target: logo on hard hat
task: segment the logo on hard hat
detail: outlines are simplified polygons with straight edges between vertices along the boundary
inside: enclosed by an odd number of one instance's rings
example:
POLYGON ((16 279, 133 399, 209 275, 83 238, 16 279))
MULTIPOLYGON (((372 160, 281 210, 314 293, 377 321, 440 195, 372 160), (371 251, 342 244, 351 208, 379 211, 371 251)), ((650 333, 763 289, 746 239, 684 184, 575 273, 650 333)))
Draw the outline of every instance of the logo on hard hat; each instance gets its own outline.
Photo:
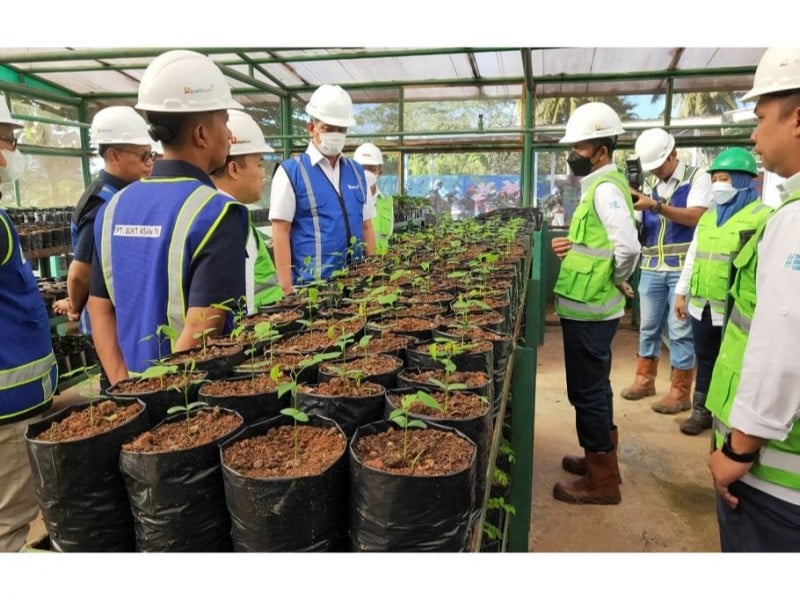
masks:
POLYGON ((213 91, 215 85, 211 84, 208 88, 193 88, 189 86, 184 86, 183 91, 184 94, 188 94, 207 93, 213 91))
POLYGON ((251 143, 252 140, 238 138, 237 136, 233 135, 230 139, 231 144, 244 144, 251 143))

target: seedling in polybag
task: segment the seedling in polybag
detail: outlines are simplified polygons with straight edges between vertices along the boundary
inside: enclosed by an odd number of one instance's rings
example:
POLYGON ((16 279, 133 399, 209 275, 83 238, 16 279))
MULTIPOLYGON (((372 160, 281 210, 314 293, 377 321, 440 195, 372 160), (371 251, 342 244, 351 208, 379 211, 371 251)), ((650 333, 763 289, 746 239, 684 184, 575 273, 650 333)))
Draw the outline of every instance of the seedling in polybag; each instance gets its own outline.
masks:
POLYGON ((410 419, 409 416, 411 406, 418 402, 424 405, 441 411, 441 407, 437 401, 431 396, 425 392, 421 391, 412 394, 408 394, 402 398, 399 408, 395 408, 389 415, 389 420, 397 424, 404 430, 403 441, 403 459, 407 461, 407 455, 408 427, 426 429, 428 425, 423 421, 419 419, 410 419))
POLYGON ((170 389, 183 392, 184 396, 184 406, 177 405, 168 408, 167 413, 169 415, 184 412, 187 429, 187 435, 191 435, 190 416, 190 412, 199 407, 208 406, 208 402, 200 401, 189 402, 190 387, 192 383, 202 383, 207 381, 203 379, 199 380, 193 380, 192 376, 195 372, 195 362, 193 358, 185 363, 183 372, 184 378, 182 387, 178 385, 170 386, 170 389))
POLYGON ((308 415, 302 411, 298 409, 290 407, 286 407, 279 412, 282 414, 290 417, 294 420, 293 427, 294 453, 294 460, 298 461, 298 451, 299 447, 298 440, 298 423, 300 422, 304 423, 309 421, 308 415))

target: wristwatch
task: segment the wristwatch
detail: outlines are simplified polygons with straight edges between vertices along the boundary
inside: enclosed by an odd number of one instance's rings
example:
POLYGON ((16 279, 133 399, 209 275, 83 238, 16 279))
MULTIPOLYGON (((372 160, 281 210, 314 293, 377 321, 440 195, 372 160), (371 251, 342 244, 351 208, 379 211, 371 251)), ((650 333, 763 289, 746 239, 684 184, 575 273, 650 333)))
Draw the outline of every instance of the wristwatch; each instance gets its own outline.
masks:
POLYGON ((656 204, 648 210, 653 213, 656 214, 660 214, 663 205, 663 201, 661 200, 655 200, 656 204))
POLYGON ((721 448, 722 453, 727 457, 736 462, 743 463, 752 463, 760 456, 761 448, 751 453, 741 454, 735 452, 732 447, 731 440, 732 432, 729 432, 726 436, 723 444, 721 448))

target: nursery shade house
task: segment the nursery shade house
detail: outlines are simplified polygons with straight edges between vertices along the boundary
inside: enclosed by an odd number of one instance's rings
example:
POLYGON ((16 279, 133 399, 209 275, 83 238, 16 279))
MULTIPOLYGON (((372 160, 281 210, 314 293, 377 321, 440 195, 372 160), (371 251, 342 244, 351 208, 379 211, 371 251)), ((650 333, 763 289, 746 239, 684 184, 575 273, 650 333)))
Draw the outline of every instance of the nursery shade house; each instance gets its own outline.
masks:
MULTIPOLYGON (((765 48, 583 48, 577 47, 286 48, 188 48, 207 55, 220 67, 236 99, 257 122, 274 151, 265 156, 266 185, 260 208, 269 207, 269 182, 277 162, 302 152, 308 144, 306 104, 320 84, 339 84, 351 95, 356 124, 347 129, 346 156, 365 141, 376 144, 383 153, 383 173, 378 183, 385 194, 427 202, 428 225, 463 226, 452 239, 412 228, 411 234, 420 234, 404 258, 434 249, 461 255, 478 248, 455 273, 461 279, 498 269, 501 288, 496 302, 503 335, 483 340, 489 349, 477 359, 488 366, 486 389, 493 389, 475 455, 480 454, 475 503, 462 506, 473 549, 480 549, 488 508, 503 512, 503 503, 489 508, 493 468, 500 459, 505 435, 517 457, 510 463, 510 504, 518 508, 513 519, 505 519, 504 549, 527 551, 530 522, 536 351, 543 342, 548 269, 545 232, 535 207, 546 214, 558 197, 567 219, 580 199, 580 185, 566 165, 567 147, 559 143, 571 112, 586 102, 603 101, 619 113, 626 133, 620 136, 615 159, 622 170, 640 131, 659 126, 674 134, 681 159, 695 166, 708 166, 725 147, 747 145, 754 125, 753 104, 741 102, 765 48), (456 220, 488 213, 524 215, 514 226, 494 231, 437 218, 445 211, 456 220), (505 420, 507 402, 513 402, 514 419, 505 420), (492 265, 503 253, 509 264, 492 265)), ((40 278, 57 268, 55 258, 69 255, 68 215, 102 164, 89 138, 89 126, 96 112, 110 106, 136 106, 138 86, 150 61, 170 48, 1 48, 0 53, 0 88, 14 118, 24 122, 16 137, 26 163, 24 177, 2 187, 4 206, 17 208, 26 225, 37 224, 47 208, 53 213, 60 243, 23 249, 30 260, 38 260, 40 278)), ((437 275, 454 281, 453 273, 424 265, 425 277, 397 271, 391 282, 408 276, 411 290, 437 275)), ((442 314, 461 312, 465 328, 470 305, 464 292, 441 300, 442 314)), ((340 283, 356 299, 364 272, 340 283)), ((432 319, 425 340, 434 339, 440 323, 432 319)), ((381 338, 386 323, 364 330, 381 338)), ((369 541, 358 540, 357 548, 370 548, 369 541)), ((418 360, 424 360, 431 349, 425 347, 418 360)))
MULTIPOLYGON (((707 165, 725 145, 747 144, 753 121, 751 106, 740 102, 764 48, 572 48, 491 48, 192 48, 210 56, 224 72, 236 98, 261 124, 268 142, 277 150, 273 161, 303 150, 306 144, 304 107, 314 89, 324 83, 342 85, 353 98, 357 123, 348 132, 347 154, 365 140, 377 144, 384 153, 384 178, 380 186, 389 192, 423 196, 439 178, 447 190, 469 186, 498 189, 509 180, 511 201, 524 206, 538 205, 557 188, 570 187, 563 146, 556 145, 572 108, 594 99, 609 103, 621 114, 626 131, 616 160, 622 161, 640 130, 660 125, 676 136, 678 146, 694 164, 707 165)), ((19 206, 58 206, 73 203, 90 179, 94 167, 87 131, 93 115, 103 107, 122 104, 135 105, 138 84, 149 61, 169 48, 5 48, 0 50, 0 88, 5 94, 13 115, 25 123, 19 146, 27 158, 28 174, 10 193, 19 206)))

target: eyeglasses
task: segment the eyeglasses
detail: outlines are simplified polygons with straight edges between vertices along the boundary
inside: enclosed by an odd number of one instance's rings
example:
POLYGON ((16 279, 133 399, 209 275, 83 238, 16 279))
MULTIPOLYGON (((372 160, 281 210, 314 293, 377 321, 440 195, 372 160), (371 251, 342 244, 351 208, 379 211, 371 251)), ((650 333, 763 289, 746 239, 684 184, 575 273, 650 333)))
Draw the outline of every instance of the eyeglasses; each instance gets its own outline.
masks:
POLYGON ((0 141, 3 141, 8 143, 11 147, 11 151, 14 151, 16 149, 18 142, 16 138, 12 137, 0 136, 0 141))
POLYGON ((154 161, 158 155, 157 151, 146 151, 140 152, 117 148, 118 151, 135 155, 139 157, 142 163, 145 163, 149 161, 154 161))

